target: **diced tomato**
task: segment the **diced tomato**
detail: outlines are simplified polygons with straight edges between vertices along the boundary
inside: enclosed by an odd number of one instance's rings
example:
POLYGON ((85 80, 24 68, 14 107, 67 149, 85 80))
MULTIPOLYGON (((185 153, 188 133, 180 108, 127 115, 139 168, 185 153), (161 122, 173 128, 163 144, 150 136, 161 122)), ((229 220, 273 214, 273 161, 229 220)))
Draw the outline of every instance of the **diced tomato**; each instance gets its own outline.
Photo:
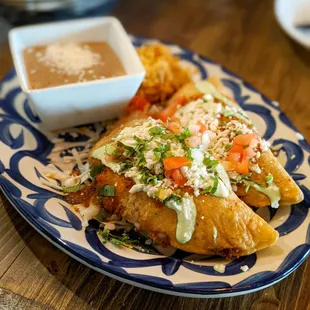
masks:
POLYGON ((200 131, 202 133, 206 131, 207 130, 207 126, 200 121, 198 119, 197 124, 200 128, 199 132, 200 131))
POLYGON ((229 153, 239 153, 241 155, 243 151, 243 147, 240 145, 233 145, 229 151, 229 153))
POLYGON ((182 106, 186 104, 187 100, 185 96, 177 96, 170 104, 169 106, 158 115, 158 118, 162 120, 164 122, 169 118, 173 116, 176 112, 179 106, 182 106))
POLYGON ((255 152, 253 149, 254 148, 248 147, 245 149, 243 149, 242 158, 245 159, 250 159, 255 156, 256 153, 255 152))
POLYGON ((168 170, 170 171, 166 170, 165 170, 164 174, 167 179, 168 179, 172 177, 172 174, 174 170, 168 170))
POLYGON ((150 104, 143 96, 137 95, 133 97, 126 108, 126 112, 127 114, 131 114, 133 112, 138 110, 140 111, 147 112, 150 106, 150 104))
POLYGON ((201 136, 192 136, 186 139, 186 143, 188 147, 196 147, 200 145, 201 145, 202 141, 202 140, 201 136))
POLYGON ((240 153, 231 153, 227 156, 226 160, 230 162, 237 163, 239 163, 240 162, 242 158, 242 154, 240 153))
POLYGON ((236 162, 225 160, 227 161, 221 161, 221 163, 226 171, 231 171, 235 170, 236 164, 236 162))
POLYGON ((118 159, 118 156, 110 155, 106 155, 105 157, 105 161, 108 162, 114 161, 114 160, 118 159))
POLYGON ((164 167, 166 171, 167 171, 180 168, 187 165, 191 162, 188 158, 182 157, 171 157, 169 158, 164 158, 163 161, 164 167))
POLYGON ((180 170, 181 169, 176 169, 172 171, 172 175, 171 176, 175 183, 179 186, 184 186, 184 185, 186 182, 187 181, 186 178, 185 178, 180 170))
POLYGON ((253 148, 257 147, 257 146, 259 142, 260 141, 256 138, 253 138, 251 142, 250 143, 250 147, 253 148))
POLYGON ((255 133, 249 133, 251 134, 247 134, 239 135, 235 137, 233 143, 234 141, 234 144, 246 146, 246 145, 250 145, 250 144, 252 140, 257 138, 257 137, 255 133))
POLYGON ((182 128, 179 122, 178 122, 174 120, 172 121, 167 121, 166 125, 169 131, 170 130, 172 132, 177 134, 181 133, 182 129, 182 128))
POLYGON ((240 162, 242 163, 238 163, 235 168, 235 171, 240 174, 248 174, 249 172, 249 168, 248 159, 244 159, 240 162))

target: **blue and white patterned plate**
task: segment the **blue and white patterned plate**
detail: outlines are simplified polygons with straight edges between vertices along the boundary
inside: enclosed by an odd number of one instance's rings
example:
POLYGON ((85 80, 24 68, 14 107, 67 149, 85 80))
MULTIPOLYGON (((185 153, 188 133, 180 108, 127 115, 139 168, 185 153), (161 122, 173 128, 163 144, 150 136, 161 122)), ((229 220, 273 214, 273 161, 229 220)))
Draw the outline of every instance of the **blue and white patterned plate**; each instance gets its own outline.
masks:
MULTIPOLYGON (((175 251, 170 257, 143 253, 126 248, 119 248, 111 244, 101 244, 94 228, 88 227, 84 229, 79 215, 54 191, 40 181, 43 167, 52 161, 64 170, 72 167, 72 149, 85 152, 98 137, 102 128, 97 124, 71 129, 54 133, 46 133, 40 129, 40 120, 31 110, 27 101, 19 86, 14 70, 10 71, 0 85, 0 182, 2 190, 20 214, 40 233, 65 252, 86 265, 98 271, 124 282, 163 293, 194 297, 218 297, 238 295, 255 291, 276 283, 291 273, 306 259, 310 251, 309 207, 310 203, 309 154, 310 146, 276 104, 266 98, 250 85, 221 66, 188 50, 172 44, 167 44, 173 53, 181 57, 184 63, 196 69, 196 78, 205 78, 211 75, 219 76, 230 93, 250 115, 264 138, 269 140, 278 153, 280 160, 304 192, 305 200, 297 205, 279 208, 276 213, 267 208, 259 209, 260 214, 281 234, 277 245, 248 256, 228 261, 218 258, 203 258, 180 251, 175 251), (226 264, 226 272, 222 274, 215 271, 212 266, 220 263, 226 264), (241 272, 240 267, 246 265, 250 268, 247 272, 241 272)), ((137 46, 148 41, 132 37, 133 41, 137 46)))

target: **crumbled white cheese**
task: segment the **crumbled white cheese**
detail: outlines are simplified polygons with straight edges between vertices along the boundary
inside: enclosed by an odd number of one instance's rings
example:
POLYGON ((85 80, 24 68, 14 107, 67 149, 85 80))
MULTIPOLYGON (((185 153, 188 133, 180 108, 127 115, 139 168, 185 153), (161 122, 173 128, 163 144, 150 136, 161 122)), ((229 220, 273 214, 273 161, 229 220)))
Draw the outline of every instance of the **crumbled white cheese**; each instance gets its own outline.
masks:
MULTIPOLYGON (((133 178, 131 179, 135 180, 139 179, 139 171, 137 167, 132 167, 125 172, 125 177, 129 178, 133 178)), ((110 164, 107 166, 110 167, 110 164)))
POLYGON ((221 273, 225 273, 226 266, 222 264, 217 264, 213 266, 213 269, 218 272, 221 273))
POLYGON ((261 174, 262 171, 258 164, 257 164, 250 166, 250 170, 257 173, 257 174, 261 174))
POLYGON ((250 268, 246 265, 242 266, 239 268, 244 272, 248 271, 249 269, 250 268))
POLYGON ((272 101, 272 104, 276 107, 280 106, 279 105, 279 102, 275 101, 272 101))
POLYGON ((214 103, 213 101, 206 102, 201 99, 193 101, 182 107, 175 113, 175 117, 179 118, 182 126, 185 127, 193 125, 197 125, 198 120, 205 124, 207 128, 209 128, 214 132, 217 128, 218 124, 218 120, 216 116, 222 109, 222 105, 218 103, 214 103))
MULTIPOLYGON (((144 153, 144 154, 146 162, 146 166, 148 169, 152 170, 157 163, 158 165, 158 160, 156 158, 153 150, 150 150, 144 153)), ((161 169, 160 168, 160 166, 159 168, 157 164, 157 170, 161 169)))
POLYGON ((191 150, 191 155, 194 161, 196 161, 198 163, 202 163, 204 158, 204 156, 203 152, 199 149, 195 149, 197 148, 191 150))
POLYGON ((132 145, 133 146, 137 144, 137 141, 133 139, 133 136, 136 136, 141 139, 150 139, 151 137, 149 130, 152 127, 158 126, 162 126, 162 124, 159 120, 155 120, 151 118, 148 118, 147 121, 146 121, 141 124, 137 125, 133 127, 125 127, 117 136, 112 139, 114 140, 121 141, 125 144, 130 146, 132 145))
POLYGON ((185 152, 181 144, 179 143, 172 142, 170 145, 170 150, 173 156, 176 157, 183 157, 185 156, 185 152))
POLYGON ((299 133, 296 133, 296 136, 298 140, 304 140, 304 136, 299 133))
POLYGON ((190 132, 192 133, 190 134, 195 134, 199 132, 200 128, 200 126, 196 125, 189 125, 188 127, 190 132))
POLYGON ((102 62, 100 54, 92 52, 89 48, 80 44, 74 43, 69 43, 65 44, 55 43, 46 46, 44 53, 38 52, 36 54, 37 59, 46 65, 55 66, 57 69, 70 75, 77 75, 84 72, 87 69, 102 62))
POLYGON ((143 191, 144 185, 145 184, 137 184, 133 185, 129 191, 129 193, 134 193, 143 191))
POLYGON ((200 189, 204 189, 212 185, 213 183, 212 179, 210 179, 210 176, 207 170, 205 165, 203 163, 199 163, 195 161, 194 160, 190 166, 191 167, 185 166, 181 167, 181 171, 184 176, 187 180, 188 181, 184 184, 193 188, 195 196, 199 196, 200 192, 200 189))
POLYGON ((268 150, 270 147, 270 142, 267 141, 263 139, 260 141, 260 145, 262 152, 264 152, 268 151, 268 150))
POLYGON ((214 99, 214 98, 211 94, 207 94, 203 96, 203 99, 207 101, 210 101, 214 99))

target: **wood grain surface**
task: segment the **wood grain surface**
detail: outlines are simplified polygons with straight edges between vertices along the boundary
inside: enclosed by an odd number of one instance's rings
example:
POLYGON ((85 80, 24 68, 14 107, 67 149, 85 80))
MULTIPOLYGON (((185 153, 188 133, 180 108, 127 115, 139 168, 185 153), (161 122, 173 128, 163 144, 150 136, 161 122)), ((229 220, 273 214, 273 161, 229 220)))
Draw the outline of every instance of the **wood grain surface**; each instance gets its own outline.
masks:
MULTIPOLYGON (((174 42, 191 49, 220 63, 241 76, 273 100, 280 102, 281 109, 285 112, 307 139, 310 139, 310 103, 310 73, 309 66, 310 52, 298 46, 283 33, 276 22, 273 11, 273 1, 263 0, 167 0, 148 1, 142 0, 124 0, 119 2, 113 14, 121 20, 127 31, 138 36, 151 37, 174 42)), ((255 293, 239 297, 216 299, 194 299, 169 296, 140 289, 106 277, 88 268, 74 260, 52 245, 25 222, 1 193, 0 202, 0 309, 163 309, 180 309, 233 310, 237 309, 258 310, 310 310, 310 275, 309 260, 288 277, 276 285, 255 293)), ((5 42, 0 45, 0 77, 4 75, 12 65, 8 46, 5 42)))

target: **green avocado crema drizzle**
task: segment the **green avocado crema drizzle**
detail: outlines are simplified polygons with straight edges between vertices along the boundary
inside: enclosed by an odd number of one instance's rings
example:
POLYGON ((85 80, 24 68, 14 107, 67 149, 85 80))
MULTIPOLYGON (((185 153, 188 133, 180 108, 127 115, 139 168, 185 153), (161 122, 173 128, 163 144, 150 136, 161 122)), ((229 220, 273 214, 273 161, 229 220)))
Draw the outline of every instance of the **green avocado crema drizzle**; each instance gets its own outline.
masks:
POLYGON ((179 196, 173 196, 167 199, 165 203, 166 207, 167 207, 175 211, 177 215, 177 219, 176 238, 178 242, 184 244, 190 240, 194 231, 196 222, 196 207, 193 200, 192 196, 177 197, 179 196))
POLYGON ((279 187, 275 184, 273 183, 269 185, 266 187, 259 186, 259 185, 254 183, 250 186, 254 187, 257 191, 261 192, 266 195, 270 200, 272 209, 273 208, 278 208, 279 206, 279 202, 281 198, 280 193, 279 187))
POLYGON ((267 182, 267 186, 265 187, 254 182, 247 180, 243 180, 244 184, 247 186, 251 186, 251 187, 267 196, 270 200, 271 206, 273 208, 278 208, 279 206, 279 202, 281 198, 280 191, 279 187, 273 182, 273 178, 271 174, 269 174, 266 178, 267 182))

